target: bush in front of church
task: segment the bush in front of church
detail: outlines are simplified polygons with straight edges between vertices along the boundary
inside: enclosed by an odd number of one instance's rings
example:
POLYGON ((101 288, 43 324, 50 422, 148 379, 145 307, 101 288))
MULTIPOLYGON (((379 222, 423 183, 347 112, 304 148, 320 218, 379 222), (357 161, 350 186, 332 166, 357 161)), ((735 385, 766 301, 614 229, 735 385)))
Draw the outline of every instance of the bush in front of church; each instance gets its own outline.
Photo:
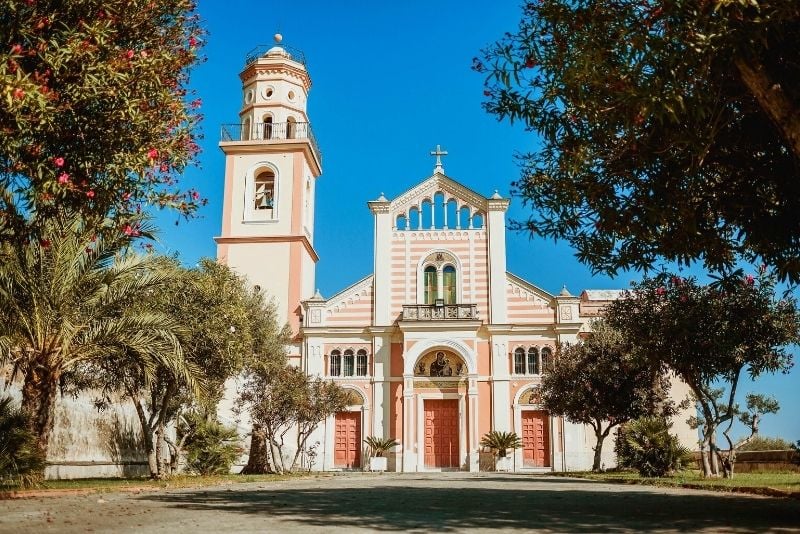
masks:
POLYGON ((685 447, 681 445, 678 437, 669 432, 672 425, 663 418, 657 417, 644 417, 621 426, 616 436, 615 449, 618 459, 619 466, 636 469, 642 477, 665 477, 688 466, 692 461, 691 452, 685 447))
POLYGON ((25 487, 37 485, 41 480, 41 474, 44 470, 45 460, 41 452, 37 447, 35 435, 25 427, 25 417, 21 410, 13 404, 11 397, 1 397, 0 402, 0 486, 18 486, 25 487))
POLYGON ((214 418, 207 418, 200 414, 192 414, 181 427, 181 431, 186 438, 184 445, 186 454, 186 465, 188 470, 199 475, 216 475, 229 473, 234 463, 243 452, 239 436, 235 428, 223 425, 214 418))

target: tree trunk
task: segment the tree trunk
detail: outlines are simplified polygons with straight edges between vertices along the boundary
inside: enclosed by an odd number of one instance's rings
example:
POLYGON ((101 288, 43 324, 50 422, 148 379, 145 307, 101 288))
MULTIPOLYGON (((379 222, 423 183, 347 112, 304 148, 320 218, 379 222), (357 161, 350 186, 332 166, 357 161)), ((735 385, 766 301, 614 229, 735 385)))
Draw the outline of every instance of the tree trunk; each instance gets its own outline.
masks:
POLYGON ((789 149, 793 151, 796 160, 800 160, 800 111, 786 94, 780 84, 771 79, 764 65, 757 60, 747 60, 741 57, 737 57, 733 60, 740 74, 741 80, 756 99, 759 105, 775 125, 781 135, 786 141, 789 149))
POLYGON ((703 475, 704 478, 707 478, 711 476, 711 465, 709 459, 709 454, 711 454, 708 436, 704 436, 702 442, 701 441, 700 453, 703 475))
POLYGON ((254 424, 251 434, 250 450, 247 465, 242 469, 241 474, 266 474, 274 472, 270 464, 266 435, 261 425, 254 424))
MULTIPOLYGON (((27 428, 36 438, 36 445, 42 457, 46 460, 49 446, 49 442, 54 425, 55 408, 60 376, 60 370, 52 370, 47 365, 34 362, 25 377, 22 392, 22 406, 27 418, 27 428)), ((44 475, 43 470, 40 475, 44 475)))
POLYGON ((137 415, 140 422, 148 465, 151 478, 157 478, 158 472, 158 458, 155 449, 155 443, 153 437, 153 431, 140 399, 136 398, 129 394, 133 400, 137 415))
POLYGON ((603 444, 605 437, 604 433, 597 431, 595 432, 597 441, 594 450, 594 458, 593 462, 592 471, 600 471, 601 467, 601 462, 602 450, 603 444))

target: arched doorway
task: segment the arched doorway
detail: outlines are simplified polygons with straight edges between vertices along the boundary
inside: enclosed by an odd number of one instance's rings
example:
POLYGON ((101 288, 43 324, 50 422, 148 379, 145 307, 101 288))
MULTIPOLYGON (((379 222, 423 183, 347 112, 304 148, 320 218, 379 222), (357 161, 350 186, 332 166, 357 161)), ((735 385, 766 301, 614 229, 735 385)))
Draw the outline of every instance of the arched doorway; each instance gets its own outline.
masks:
POLYGON ((522 440, 522 448, 518 452, 521 456, 521 466, 526 469, 547 468, 552 467, 551 450, 551 429, 549 412, 543 410, 540 404, 540 393, 538 387, 534 386, 523 390, 518 396, 515 405, 515 422, 522 440))
POLYGON ((367 410, 366 402, 362 392, 355 388, 346 386, 345 388, 350 395, 349 405, 346 410, 334 414, 332 429, 332 452, 331 465, 334 469, 357 470, 362 469, 363 453, 362 455, 365 422, 367 410))

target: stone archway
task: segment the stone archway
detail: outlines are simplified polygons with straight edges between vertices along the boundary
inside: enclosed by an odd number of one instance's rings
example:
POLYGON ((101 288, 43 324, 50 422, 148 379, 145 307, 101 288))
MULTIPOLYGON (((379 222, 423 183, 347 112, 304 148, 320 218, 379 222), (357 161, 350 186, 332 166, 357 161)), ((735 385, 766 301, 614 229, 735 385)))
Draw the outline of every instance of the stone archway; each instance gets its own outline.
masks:
POLYGON ((467 468, 471 471, 478 471, 478 415, 477 360, 474 350, 461 341, 452 339, 430 339, 416 342, 404 355, 404 404, 402 464, 405 472, 430 470, 432 466, 426 464, 425 451, 426 416, 439 404, 443 410, 458 413, 458 462, 448 467, 467 468))

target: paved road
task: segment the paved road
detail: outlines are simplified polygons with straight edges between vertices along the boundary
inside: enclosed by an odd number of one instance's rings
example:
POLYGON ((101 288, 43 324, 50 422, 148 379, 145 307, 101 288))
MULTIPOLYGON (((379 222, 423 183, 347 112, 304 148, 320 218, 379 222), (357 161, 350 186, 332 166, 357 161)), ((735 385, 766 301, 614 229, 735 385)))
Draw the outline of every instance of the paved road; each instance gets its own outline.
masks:
POLYGON ((159 532, 327 532, 378 531, 450 532, 505 530, 552 532, 800 532, 800 501, 684 490, 608 484, 599 482, 541 476, 455 473, 436 474, 386 475, 358 474, 320 477, 271 483, 233 484, 214 488, 156 491, 138 494, 115 493, 0 501, 0 532, 116 532, 154 533, 159 532))

